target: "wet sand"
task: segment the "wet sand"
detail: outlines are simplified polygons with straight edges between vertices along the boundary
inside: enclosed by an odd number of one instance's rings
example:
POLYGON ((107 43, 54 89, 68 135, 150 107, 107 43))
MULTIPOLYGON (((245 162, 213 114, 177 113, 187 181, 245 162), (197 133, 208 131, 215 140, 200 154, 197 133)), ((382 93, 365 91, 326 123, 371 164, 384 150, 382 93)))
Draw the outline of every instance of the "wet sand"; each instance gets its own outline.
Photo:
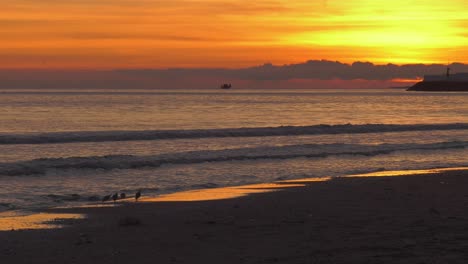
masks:
POLYGON ((389 177, 346 177, 316 182, 296 182, 287 188, 267 187, 263 190, 250 186, 250 195, 227 199, 195 201, 198 199, 162 199, 157 202, 132 202, 116 207, 60 209, 53 209, 53 213, 83 213, 89 215, 86 220, 75 219, 66 221, 67 227, 62 229, 13 231, 0 232, 0 263, 224 263, 468 263, 468 171, 462 170, 436 174, 389 177), (277 189, 271 193, 264 190, 277 189))

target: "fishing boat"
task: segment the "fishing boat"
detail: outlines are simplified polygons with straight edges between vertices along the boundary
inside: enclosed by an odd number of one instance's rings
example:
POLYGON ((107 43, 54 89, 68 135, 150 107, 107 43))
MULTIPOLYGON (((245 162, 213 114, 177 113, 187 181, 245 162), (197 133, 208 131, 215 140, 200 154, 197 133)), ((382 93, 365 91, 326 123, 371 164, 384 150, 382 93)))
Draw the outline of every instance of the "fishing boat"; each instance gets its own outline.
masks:
POLYGON ((229 89, 233 86, 230 84, 226 84, 226 83, 222 85, 219 87, 222 89, 229 89))

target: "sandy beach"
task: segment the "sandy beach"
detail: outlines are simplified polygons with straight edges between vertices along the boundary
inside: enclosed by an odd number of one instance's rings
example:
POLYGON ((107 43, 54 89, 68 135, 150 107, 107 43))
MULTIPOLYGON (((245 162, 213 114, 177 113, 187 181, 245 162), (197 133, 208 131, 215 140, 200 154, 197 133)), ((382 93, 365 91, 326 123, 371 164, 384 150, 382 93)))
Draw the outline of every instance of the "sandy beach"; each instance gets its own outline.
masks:
POLYGON ((8 231, 0 233, 0 263, 77 263, 467 263, 468 259, 468 188, 468 170, 459 170, 440 173, 388 177, 384 176, 368 177, 344 177, 318 182, 297 181, 287 188, 278 188, 272 193, 248 186, 249 195, 227 199, 196 201, 180 201, 131 202, 115 207, 58 209, 50 210, 55 213, 87 214, 86 220, 77 219, 68 221, 63 229, 8 231))

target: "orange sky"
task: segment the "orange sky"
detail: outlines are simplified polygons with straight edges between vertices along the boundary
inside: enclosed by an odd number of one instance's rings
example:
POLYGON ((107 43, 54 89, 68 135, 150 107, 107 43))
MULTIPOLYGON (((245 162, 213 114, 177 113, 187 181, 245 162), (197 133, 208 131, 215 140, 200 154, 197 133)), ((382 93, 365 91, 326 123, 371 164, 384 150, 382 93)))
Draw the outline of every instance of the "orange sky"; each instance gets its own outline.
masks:
POLYGON ((449 61, 468 62, 468 0, 427 1, 407 0, 378 1, 372 0, 324 0, 320 1, 300 0, 261 0, 254 3, 237 0, 54 0, 15 0, 3 2, 0 11, 0 54, 1 68, 145 68, 188 67, 226 67, 230 68, 256 65, 268 62, 283 64, 301 62, 310 59, 324 59, 351 62, 358 60, 379 63, 445 63, 449 61))

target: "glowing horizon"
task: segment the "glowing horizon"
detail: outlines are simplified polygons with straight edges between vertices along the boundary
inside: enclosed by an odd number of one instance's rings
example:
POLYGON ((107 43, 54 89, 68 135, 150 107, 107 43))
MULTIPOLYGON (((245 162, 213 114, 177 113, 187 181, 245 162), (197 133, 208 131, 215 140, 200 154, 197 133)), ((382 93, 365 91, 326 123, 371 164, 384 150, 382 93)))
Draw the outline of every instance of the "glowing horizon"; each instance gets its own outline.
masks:
POLYGON ((311 59, 323 59, 351 63, 355 61, 368 61, 378 64, 386 64, 468 62, 468 18, 468 5, 464 0, 432 1, 411 1, 395 0, 390 3, 383 3, 367 0, 342 1, 334 0, 310 2, 306 1, 264 0, 246 4, 231 0, 159 0, 80 0, 64 2, 56 0, 35 1, 31 0, 18 0, 13 3, 4 3, 0 12, 0 30, 3 36, 0 48, 1 68, 81 68, 92 69, 115 68, 135 68, 212 67, 235 68, 258 65, 268 62, 275 64, 286 64, 302 62, 311 59))

